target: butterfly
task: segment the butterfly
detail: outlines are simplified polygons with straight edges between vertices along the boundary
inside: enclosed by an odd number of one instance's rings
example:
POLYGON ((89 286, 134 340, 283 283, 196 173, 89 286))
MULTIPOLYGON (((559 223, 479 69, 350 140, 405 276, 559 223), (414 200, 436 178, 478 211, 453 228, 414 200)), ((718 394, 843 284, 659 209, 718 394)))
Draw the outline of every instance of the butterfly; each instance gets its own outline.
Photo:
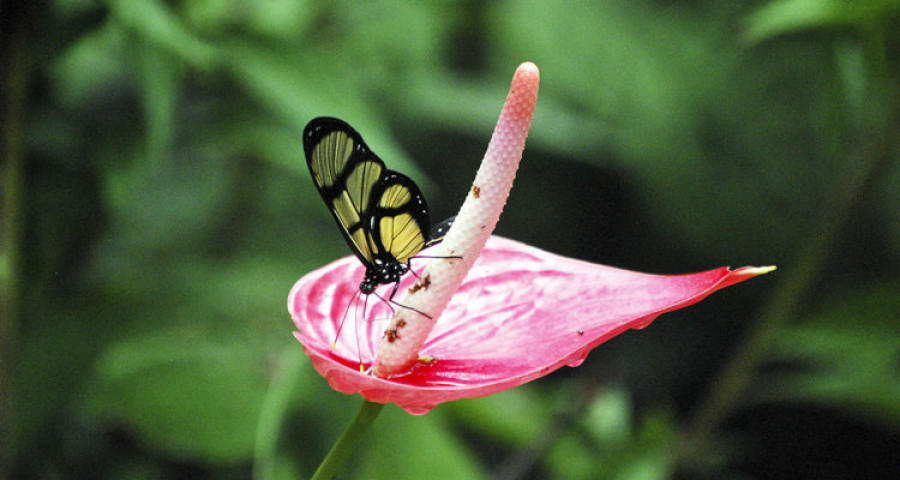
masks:
POLYGON ((342 235, 356 256, 367 269, 358 290, 365 295, 373 294, 378 285, 395 283, 387 301, 429 317, 426 313, 393 301, 402 277, 411 270, 411 261, 422 249, 440 243, 451 225, 455 216, 432 227, 427 203, 418 186, 406 175, 386 168, 385 164, 366 144, 359 133, 343 120, 331 117, 317 117, 309 122, 303 131, 303 147, 309 169, 315 186, 338 225, 342 235))

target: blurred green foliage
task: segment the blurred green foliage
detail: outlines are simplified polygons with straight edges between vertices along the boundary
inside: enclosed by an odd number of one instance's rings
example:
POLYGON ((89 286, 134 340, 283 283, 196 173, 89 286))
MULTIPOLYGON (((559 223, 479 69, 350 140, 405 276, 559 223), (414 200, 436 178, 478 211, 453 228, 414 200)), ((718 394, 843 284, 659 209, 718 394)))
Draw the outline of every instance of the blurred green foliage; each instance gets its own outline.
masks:
MULTIPOLYGON (((531 60, 542 69, 541 93, 525 158, 498 233, 563 254, 637 270, 677 273, 730 264, 779 264, 777 275, 743 285, 599 347, 582 366, 494 396, 443 405, 421 418, 387 407, 347 472, 348 478, 710 478, 841 478, 865 462, 869 479, 900 468, 900 317, 900 202, 898 65, 900 2, 846 0, 565 2, 235 1, 69 0, 3 6, 4 146, 22 136, 24 193, 4 196, 2 280, 22 306, 4 311, 3 422, 5 450, 0 475, 13 478, 298 478, 310 476, 361 401, 332 391, 302 354, 285 307, 287 291, 305 273, 347 253, 303 166, 299 132, 312 117, 331 114, 351 122, 391 167, 406 172, 423 187, 437 218, 451 215, 469 186, 518 62, 531 60), (762 334, 749 378, 703 449, 682 464, 672 457, 706 395, 720 387, 715 375, 741 338, 774 311, 786 319, 762 334), (786 438, 797 405, 822 425, 786 438), (26 95, 12 96, 15 66, 26 70, 26 95), (833 441, 819 449, 818 435, 833 441)), ((16 149, 4 149, 3 176, 14 180, 16 149)))

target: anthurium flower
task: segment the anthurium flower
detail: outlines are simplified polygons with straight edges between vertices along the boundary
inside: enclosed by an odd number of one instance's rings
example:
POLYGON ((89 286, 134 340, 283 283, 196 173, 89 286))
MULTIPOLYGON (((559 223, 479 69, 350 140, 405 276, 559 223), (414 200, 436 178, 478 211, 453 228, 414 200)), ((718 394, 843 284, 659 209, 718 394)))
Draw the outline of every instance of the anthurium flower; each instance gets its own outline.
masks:
MULTIPOLYGON (((295 334, 318 372, 327 379, 332 388, 344 393, 360 393, 368 400, 381 403, 393 402, 413 414, 423 414, 441 402, 485 395, 508 389, 545 375, 561 367, 580 365, 591 349, 626 330, 644 328, 660 314, 697 303, 711 293, 772 269, 747 267, 733 270, 724 267, 700 273, 671 276, 644 274, 562 257, 509 239, 493 236, 440 318, 420 352, 422 359, 407 373, 383 379, 360 371, 360 363, 371 365, 391 313, 382 301, 369 305, 369 320, 347 319, 335 348, 331 348, 346 306, 357 298, 356 281, 365 271, 356 258, 347 257, 307 275, 296 284, 289 297, 289 308, 299 331, 295 334)), ((401 283, 401 288, 411 288, 416 280, 411 275, 401 283)))
POLYGON ((386 302, 361 300, 358 285, 365 268, 354 256, 341 259, 300 279, 289 294, 288 307, 297 328, 296 335, 317 371, 340 393, 359 393, 370 402, 395 403, 411 414, 424 414, 442 401, 481 396, 511 388, 547 374, 565 365, 578 367, 591 349, 627 329, 644 327, 662 313, 694 304, 717 290, 771 270, 775 267, 721 268, 705 272, 674 276, 649 275, 570 259, 491 234, 506 201, 522 152, 537 98, 538 70, 532 63, 524 63, 517 70, 488 150, 464 203, 442 244, 422 253, 435 259, 401 281, 399 302, 408 308, 391 308, 386 302))

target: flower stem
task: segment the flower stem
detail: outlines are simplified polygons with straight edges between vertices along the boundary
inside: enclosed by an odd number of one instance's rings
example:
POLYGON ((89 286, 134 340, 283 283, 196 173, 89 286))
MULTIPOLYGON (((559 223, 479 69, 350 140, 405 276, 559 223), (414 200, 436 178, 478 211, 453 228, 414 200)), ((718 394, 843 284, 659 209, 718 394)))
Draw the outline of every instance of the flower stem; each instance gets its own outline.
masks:
MULTIPOLYGON (((6 9, 4 26, 13 26, 3 36, 3 43, 0 47, 0 64, 6 65, 6 70, 0 77, 0 89, 3 93, 0 108, 0 189, 2 193, 0 200, 0 373, 0 418, 7 420, 15 417, 12 392, 15 362, 15 346, 23 309, 22 302, 23 256, 25 224, 25 128, 30 57, 29 43, 32 30, 31 26, 39 8, 26 2, 20 7, 6 9)), ((10 425, 8 420, 0 430, 0 478, 6 478, 10 473, 17 447, 15 443, 17 426, 10 425)))
POLYGON ((277 477, 277 452, 278 442, 282 432, 283 421, 291 402, 291 395, 299 382, 303 368, 309 363, 303 360, 303 353, 293 345, 289 345, 279 357, 278 364, 261 408, 259 420, 257 426, 253 467, 253 480, 271 480, 277 477))
POLYGON ((385 404, 364 401, 356 415, 334 445, 310 480, 322 480, 334 478, 338 471, 347 461, 354 452, 361 441, 364 434, 371 426, 383 408, 385 404))
POLYGON ((814 286, 825 267, 843 230, 860 204, 863 197, 883 175, 890 161, 889 134, 862 144, 861 151, 850 160, 844 189, 837 194, 831 216, 822 223, 821 229, 813 233, 804 244, 809 246, 802 251, 795 267, 786 269, 788 273, 782 277, 781 284, 763 308, 751 329, 737 346, 733 355, 712 384, 714 388, 700 404, 692 420, 673 446, 671 465, 675 470, 687 471, 699 464, 713 433, 741 403, 744 393, 753 383, 758 367, 765 359, 765 353, 772 337, 778 334, 780 328, 794 318, 805 296, 814 286))

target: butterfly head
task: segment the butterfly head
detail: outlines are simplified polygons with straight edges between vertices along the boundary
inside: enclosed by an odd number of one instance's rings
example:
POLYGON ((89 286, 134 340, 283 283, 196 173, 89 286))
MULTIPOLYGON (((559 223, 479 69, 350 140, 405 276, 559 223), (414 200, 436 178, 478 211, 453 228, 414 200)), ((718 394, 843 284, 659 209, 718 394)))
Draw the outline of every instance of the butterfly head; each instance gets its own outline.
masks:
POLYGON ((359 288, 360 292, 366 295, 370 294, 375 290, 376 284, 374 280, 367 275, 364 280, 360 283, 359 288))

